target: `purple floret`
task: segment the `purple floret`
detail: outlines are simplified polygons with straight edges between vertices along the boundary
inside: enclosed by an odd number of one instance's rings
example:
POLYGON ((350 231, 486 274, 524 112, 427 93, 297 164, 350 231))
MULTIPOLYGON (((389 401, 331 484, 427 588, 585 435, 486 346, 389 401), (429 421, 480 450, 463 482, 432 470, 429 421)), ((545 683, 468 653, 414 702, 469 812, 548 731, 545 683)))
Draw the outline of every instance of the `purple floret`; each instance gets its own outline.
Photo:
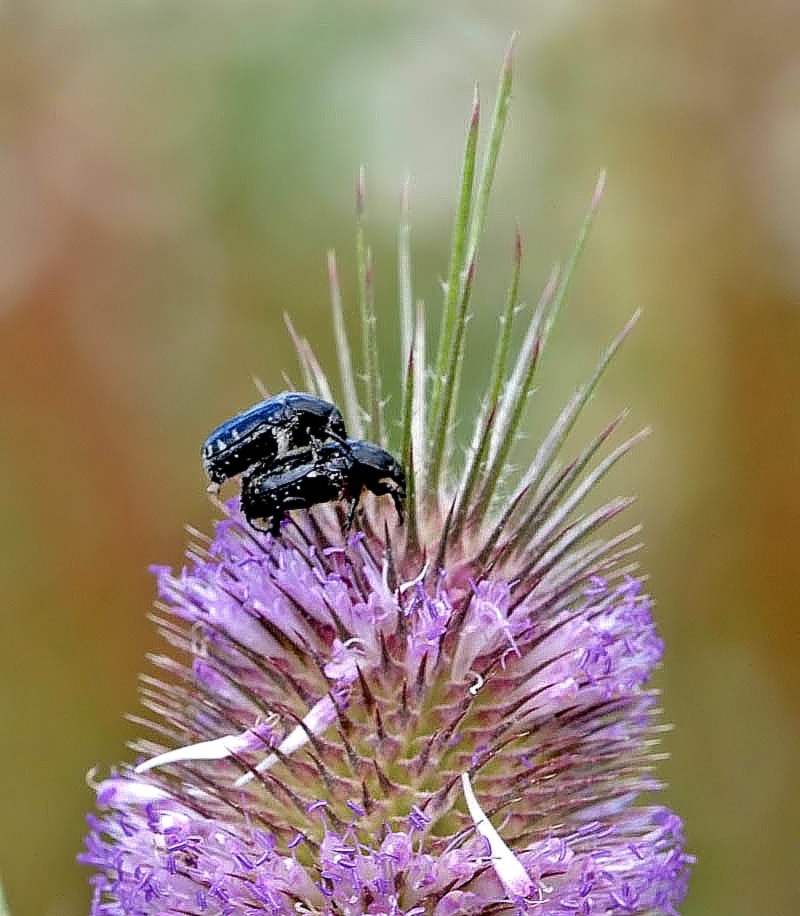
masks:
MULTIPOLYGON (((187 658, 186 664, 160 659, 179 684, 149 689, 147 702, 172 724, 176 743, 194 747, 230 736, 218 759, 187 758, 137 774, 126 771, 97 786, 102 817, 92 817, 82 861, 94 869, 92 916, 178 913, 295 916, 298 911, 338 914, 477 914, 491 906, 546 915, 673 913, 685 890, 688 867, 679 818, 662 808, 636 806, 638 794, 659 787, 649 775, 654 708, 646 683, 663 650, 639 580, 587 578, 568 603, 554 605, 535 587, 517 602, 513 581, 483 576, 458 585, 442 575, 389 586, 379 542, 358 536, 335 550, 252 536, 235 515, 221 524, 206 554, 196 549, 179 575, 157 568, 163 633, 187 658), (526 875, 524 898, 510 896, 487 842, 475 830, 458 791, 458 774, 468 770, 481 805, 526 875)), ((145 757, 162 748, 142 742, 145 757)))

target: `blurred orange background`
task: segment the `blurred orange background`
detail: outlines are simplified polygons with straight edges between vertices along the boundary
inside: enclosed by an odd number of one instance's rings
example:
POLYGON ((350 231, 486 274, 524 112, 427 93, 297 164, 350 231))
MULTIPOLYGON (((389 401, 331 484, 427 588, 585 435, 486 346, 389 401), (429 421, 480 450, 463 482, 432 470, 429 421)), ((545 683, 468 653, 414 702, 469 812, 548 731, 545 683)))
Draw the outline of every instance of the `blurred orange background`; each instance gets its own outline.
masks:
MULTIPOLYGON (((400 187, 410 173, 415 294, 438 308, 472 82, 480 80, 487 121, 507 37, 518 28, 514 98, 475 290, 464 411, 480 397, 490 344, 509 274, 515 219, 525 236, 524 291, 534 301, 554 261, 567 256, 600 167, 609 169, 607 194, 532 407, 527 450, 636 306, 645 315, 600 388, 591 415, 606 418, 630 405, 630 430, 650 422, 657 433, 612 476, 614 492, 637 492, 648 543, 645 561, 667 650, 657 681, 674 732, 666 736, 666 799, 686 820, 689 847, 699 858, 682 913, 727 916, 798 913, 798 550, 800 539, 800 4, 784 1, 681 0, 434 2, 145 2, 29 3, 0 5, 0 421, 3 506, 0 539, 0 722, 2 726, 0 870, 13 915, 71 916, 88 912, 87 873, 75 863, 92 799, 84 773, 130 757, 124 745, 136 732, 122 714, 137 709, 136 678, 158 641, 145 617, 154 596, 148 563, 181 564, 187 522, 208 531, 213 513, 205 497, 199 447, 210 428, 255 400, 254 374, 273 392, 300 378, 283 323, 284 309, 334 369, 325 264, 326 248, 337 247, 354 330, 354 187, 359 164, 367 165, 369 230, 375 251, 381 341, 396 375, 395 244, 400 187)), ((575 450, 596 425, 584 423, 571 447, 575 450)))

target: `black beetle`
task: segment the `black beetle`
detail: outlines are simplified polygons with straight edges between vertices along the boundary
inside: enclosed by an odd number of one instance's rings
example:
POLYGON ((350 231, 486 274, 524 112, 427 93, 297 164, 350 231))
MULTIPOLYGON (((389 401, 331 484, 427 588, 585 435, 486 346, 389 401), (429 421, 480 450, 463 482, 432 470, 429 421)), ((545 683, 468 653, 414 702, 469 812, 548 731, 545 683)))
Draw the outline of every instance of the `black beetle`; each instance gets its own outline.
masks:
POLYGON ((331 439, 345 441, 347 433, 341 413, 334 405, 316 396, 301 392, 287 391, 258 403, 217 427, 208 437, 202 449, 202 455, 205 469, 213 485, 218 486, 230 478, 247 470, 258 462, 272 462, 293 450, 331 439))
POLYGON ((350 527, 362 492, 365 488, 377 495, 387 494, 392 497, 398 516, 402 522, 405 497, 405 475, 403 469, 390 453, 370 442, 359 440, 327 441, 315 449, 298 450, 274 462, 262 462, 251 469, 242 479, 241 508, 250 525, 260 530, 253 522, 257 519, 271 519, 269 530, 276 535, 288 510, 309 508, 317 504, 343 499, 351 501, 346 525, 350 527))

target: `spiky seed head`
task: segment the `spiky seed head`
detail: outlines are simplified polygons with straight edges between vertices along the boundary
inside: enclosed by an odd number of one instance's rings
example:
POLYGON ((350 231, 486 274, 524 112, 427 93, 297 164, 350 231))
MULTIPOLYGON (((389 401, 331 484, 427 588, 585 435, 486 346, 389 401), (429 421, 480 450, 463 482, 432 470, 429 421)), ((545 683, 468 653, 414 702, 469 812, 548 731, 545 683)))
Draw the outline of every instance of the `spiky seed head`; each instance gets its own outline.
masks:
MULTIPOLYGON (((158 568, 157 623, 174 653, 151 658, 162 674, 143 677, 142 696, 151 735, 134 743, 140 760, 96 784, 100 816, 93 815, 82 861, 93 867, 94 916, 164 914, 453 916, 526 911, 546 916, 675 913, 690 868, 678 817, 661 806, 640 804, 640 795, 660 788, 653 771, 660 723, 649 678, 663 651, 635 563, 637 526, 610 536, 604 526, 631 503, 625 498, 584 510, 592 489, 639 436, 600 456, 623 417, 612 422, 572 459, 560 463, 561 446, 628 328, 602 356, 597 370, 568 403, 532 459, 504 493, 499 486, 537 369, 599 198, 599 187, 566 272, 547 285, 515 361, 510 360, 510 326, 519 309, 521 241, 515 241, 514 270, 485 401, 478 412, 464 468, 453 468, 452 425, 464 355, 466 318, 481 230, 510 95, 512 55, 508 52, 477 190, 473 188, 479 111, 472 109, 438 352, 427 374, 424 313, 413 304, 405 197, 398 257, 404 374, 401 452, 407 485, 405 523, 399 523, 387 496, 366 495, 355 531, 346 532, 342 507, 330 505, 295 514, 277 537, 255 533, 242 519, 235 499, 224 505, 212 539, 195 532, 182 571, 158 568)), ((367 379, 361 405, 344 326, 335 259, 328 260, 345 415, 350 433, 386 444, 369 253, 364 234, 364 178, 360 174, 357 196, 363 363, 367 379)), ((309 345, 292 331, 309 388, 326 397, 331 388, 309 345)))

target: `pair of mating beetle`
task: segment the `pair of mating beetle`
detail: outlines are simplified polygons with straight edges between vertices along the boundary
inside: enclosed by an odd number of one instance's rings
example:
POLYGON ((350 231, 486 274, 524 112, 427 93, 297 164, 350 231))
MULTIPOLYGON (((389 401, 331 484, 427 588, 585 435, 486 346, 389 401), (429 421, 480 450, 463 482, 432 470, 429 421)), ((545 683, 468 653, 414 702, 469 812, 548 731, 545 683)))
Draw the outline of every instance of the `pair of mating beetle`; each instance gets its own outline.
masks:
POLYGON ((348 439, 341 412, 332 404, 314 395, 298 392, 284 392, 258 403, 217 427, 208 437, 202 449, 203 464, 214 489, 232 477, 242 473, 240 504, 244 515, 251 526, 262 531, 256 520, 269 520, 269 530, 276 536, 288 511, 346 498, 350 503, 346 527, 351 526, 362 491, 366 488, 377 495, 390 494, 401 521, 405 497, 405 476, 402 468, 390 453, 369 441, 348 439))

